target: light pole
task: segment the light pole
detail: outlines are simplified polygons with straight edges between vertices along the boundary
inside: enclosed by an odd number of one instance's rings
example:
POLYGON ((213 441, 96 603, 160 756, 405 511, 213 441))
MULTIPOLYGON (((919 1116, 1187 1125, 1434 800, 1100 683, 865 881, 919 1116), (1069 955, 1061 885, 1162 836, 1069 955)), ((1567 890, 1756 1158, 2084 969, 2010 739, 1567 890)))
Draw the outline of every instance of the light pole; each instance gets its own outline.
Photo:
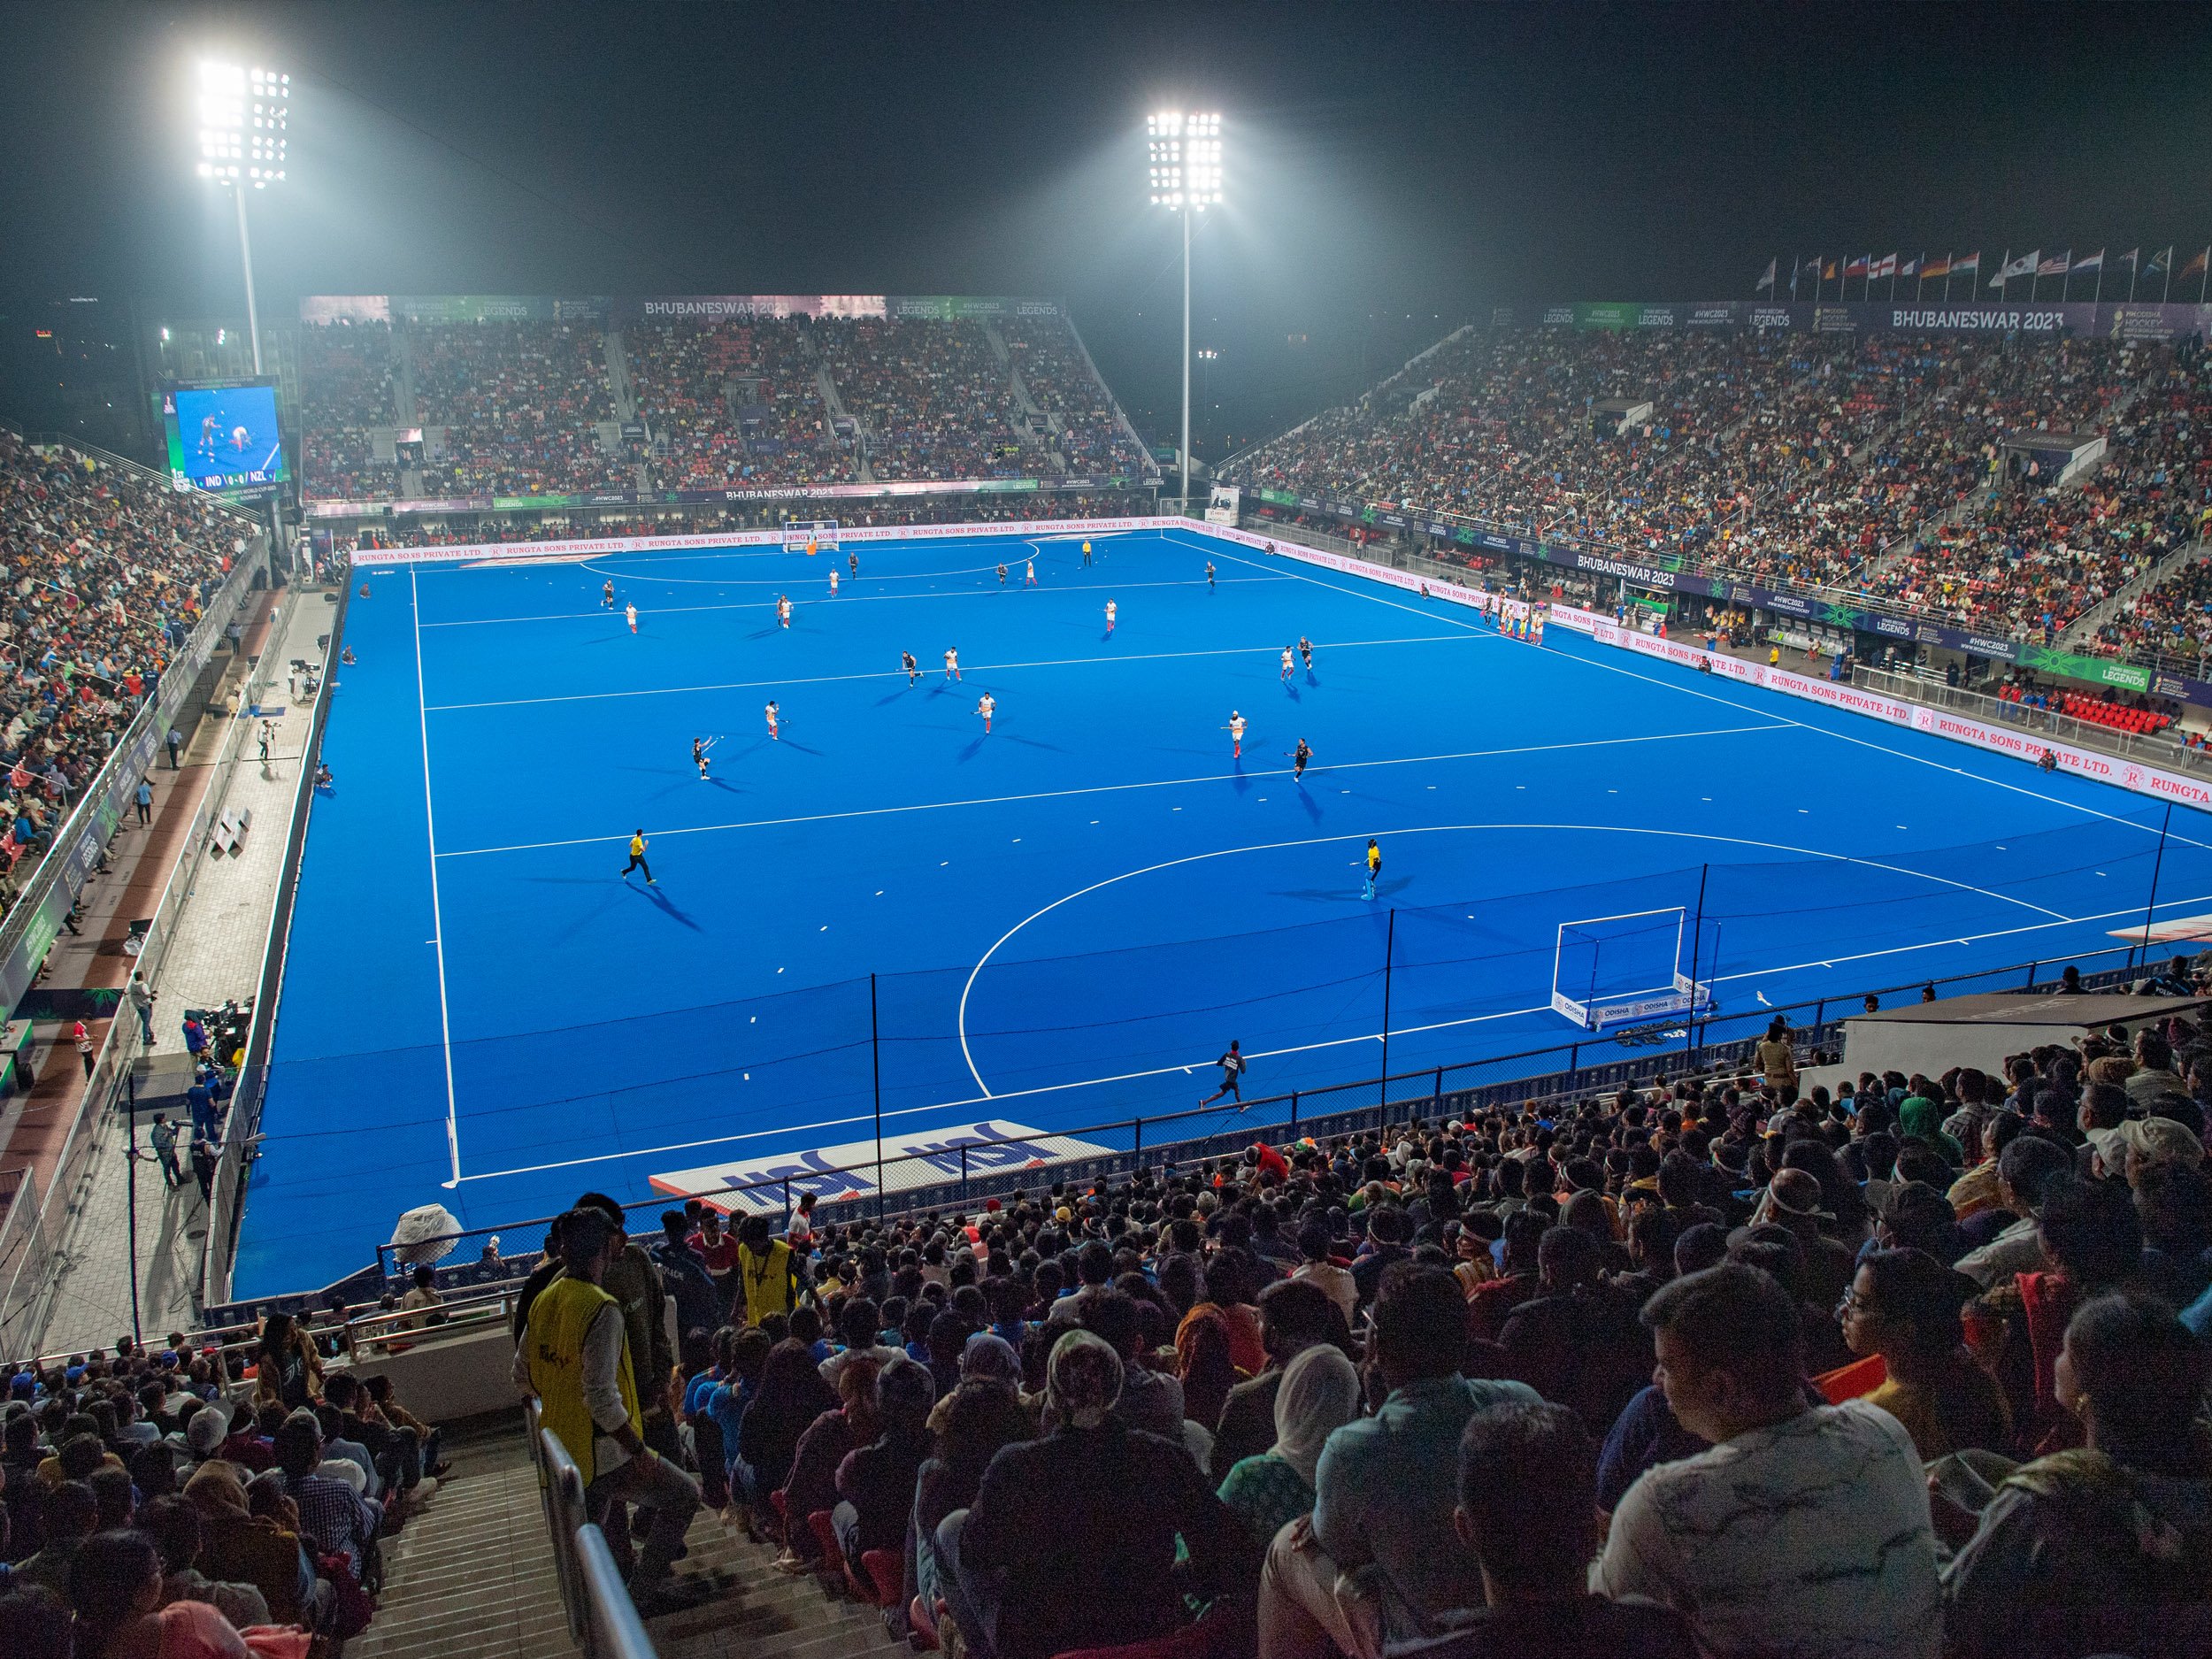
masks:
POLYGON ((1202 365, 1201 372, 1200 402, 1202 411, 1208 419, 1212 418, 1214 407, 1210 401, 1210 371, 1212 364, 1219 359, 1220 352, 1215 348, 1201 348, 1194 355, 1202 365))
POLYGON ((1223 203, 1221 116, 1217 113, 1186 114, 1170 111, 1148 118, 1150 203, 1179 215, 1182 224, 1183 276, 1181 365, 1180 507, 1187 514, 1190 485, 1191 244, 1193 214, 1223 203))
POLYGON ((211 60, 198 65, 198 175, 229 188, 234 194, 254 372, 257 377, 264 372, 248 227, 245 194, 285 180, 288 142, 288 74, 211 60))

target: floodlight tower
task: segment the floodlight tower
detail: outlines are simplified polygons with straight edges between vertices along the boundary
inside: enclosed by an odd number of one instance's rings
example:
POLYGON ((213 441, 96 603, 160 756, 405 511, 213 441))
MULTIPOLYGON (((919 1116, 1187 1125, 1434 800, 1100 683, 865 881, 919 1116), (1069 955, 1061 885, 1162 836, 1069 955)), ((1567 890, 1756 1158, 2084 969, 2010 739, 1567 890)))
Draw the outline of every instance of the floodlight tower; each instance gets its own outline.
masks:
POLYGON ((1189 114, 1167 111, 1148 118, 1150 203, 1180 216, 1183 255, 1181 381, 1180 504, 1186 514, 1188 510, 1190 475, 1191 280, 1190 254, 1193 215, 1222 204, 1222 118, 1217 112, 1189 114))
POLYGON ((208 59, 198 65, 198 174, 234 194, 254 371, 257 376, 264 373, 246 211, 247 191, 262 190, 285 180, 288 137, 289 74, 208 59))

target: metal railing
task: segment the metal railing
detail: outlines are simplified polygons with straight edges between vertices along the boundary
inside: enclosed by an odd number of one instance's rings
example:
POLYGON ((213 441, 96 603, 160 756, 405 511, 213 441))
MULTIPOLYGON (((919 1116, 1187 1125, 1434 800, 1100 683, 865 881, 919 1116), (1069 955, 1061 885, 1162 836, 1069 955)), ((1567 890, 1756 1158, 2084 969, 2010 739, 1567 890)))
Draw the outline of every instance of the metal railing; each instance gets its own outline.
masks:
POLYGON ((541 1484, 542 1506, 570 1634, 587 1659, 655 1659, 656 1650, 615 1564, 601 1528, 588 1518, 585 1487, 578 1467, 554 1432, 542 1426, 535 1401, 526 1403, 525 1425, 541 1484))
MULTIPOLYGON (((1866 997, 1921 996, 1928 987, 1963 991, 2056 991, 2058 964, 2039 960, 1933 979, 1870 987, 1697 1021, 1666 1036, 1640 1031, 1594 1035, 1566 1044, 1292 1092, 1230 1108, 1202 1107, 1019 1137, 983 1138, 938 1151, 831 1166, 687 1194, 664 1194, 625 1206, 634 1237, 656 1235, 658 1214, 695 1196, 725 1209, 790 1216, 806 1193, 827 1201, 817 1219, 834 1221, 974 1209, 1044 1185, 1125 1179, 1139 1171, 1238 1155, 1259 1141, 1317 1140, 1398 1127, 1410 1122, 1578 1098, 1745 1065, 1774 1018, 1789 1023, 1797 1046, 1811 1052, 1832 1048, 1866 997), (1102 1149, 1087 1156, 1054 1157, 1036 1143, 1057 1138, 1091 1141, 1102 1149)), ((500 1258, 505 1271, 521 1271, 541 1251, 552 1216, 457 1231, 453 1255, 468 1256, 470 1244, 495 1235, 519 1246, 500 1258)), ((2118 946, 2063 958, 2068 966, 2105 961, 2080 973, 2084 990, 2116 989, 2138 977, 2138 946, 2118 946)), ((381 1279, 396 1285, 413 1270, 381 1244, 376 1254, 381 1279)), ((470 1260, 457 1273, 481 1271, 470 1260)))
MULTIPOLYGON (((332 700, 333 673, 343 648, 343 629, 352 588, 349 582, 341 589, 325 652, 325 677, 311 712, 310 728, 303 742, 284 853, 271 913, 246 1047, 219 1153, 201 1280, 202 1307, 211 1307, 227 1300, 247 1182, 257 1146, 267 1071, 266 1063, 279 1009, 290 923, 313 797, 314 778, 332 700)), ((277 665, 265 655, 272 677, 277 665)))
POLYGON ((1857 665, 1853 668, 1852 683, 1856 687, 1910 702, 1970 713, 1990 724, 2048 733, 2055 739, 2167 767, 2212 770, 2212 750, 2185 748, 2176 734, 2179 726, 2169 726, 2158 733, 2129 733, 2100 722, 2085 720, 2054 709, 2037 710, 2025 704, 1909 672, 1857 665))

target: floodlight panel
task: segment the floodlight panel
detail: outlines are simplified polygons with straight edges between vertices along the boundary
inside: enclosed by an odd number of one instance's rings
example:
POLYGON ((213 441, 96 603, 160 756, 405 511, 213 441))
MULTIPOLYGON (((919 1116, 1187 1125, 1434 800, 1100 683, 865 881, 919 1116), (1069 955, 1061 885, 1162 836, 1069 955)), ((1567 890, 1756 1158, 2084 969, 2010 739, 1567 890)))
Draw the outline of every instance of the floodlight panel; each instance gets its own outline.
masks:
POLYGON ((199 176, 260 188, 284 179, 288 157, 288 73, 205 59, 198 65, 199 176))

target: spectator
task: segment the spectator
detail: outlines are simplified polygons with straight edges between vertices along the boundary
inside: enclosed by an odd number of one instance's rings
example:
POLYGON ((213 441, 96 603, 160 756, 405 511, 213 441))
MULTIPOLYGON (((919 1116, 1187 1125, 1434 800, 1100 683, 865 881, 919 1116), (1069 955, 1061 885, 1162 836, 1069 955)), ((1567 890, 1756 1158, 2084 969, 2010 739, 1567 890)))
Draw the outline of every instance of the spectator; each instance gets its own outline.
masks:
MULTIPOLYGON (((841 1370, 836 1381, 839 1408, 823 1412, 799 1439, 783 1494, 786 1520, 786 1554, 776 1563, 780 1571, 799 1573, 821 1568, 820 1545, 809 1519, 817 1511, 831 1511, 837 1501, 836 1475, 849 1454, 874 1441, 879 1427, 876 1415, 876 1379, 885 1363, 861 1354, 841 1370)), ((891 1360, 905 1360, 904 1355, 892 1354, 891 1360)))
POLYGON ((1777 1630, 1809 1651, 1930 1657, 1941 1647, 1941 1606, 1927 1495, 1909 1435, 1892 1417, 1861 1402, 1809 1408, 1802 1395, 1802 1347, 1795 1304, 1769 1277, 1732 1263, 1686 1276, 1655 1294, 1641 1316, 1654 1334, 1661 1387, 1681 1425, 1713 1443, 1711 1450, 1646 1471, 1614 1512, 1596 1586, 1607 1596, 1642 1595, 1680 1611, 1692 1622, 1701 1651, 1717 1659, 1770 1653, 1777 1630))
POLYGON ((1600 1244, 1586 1232, 1554 1226, 1543 1233, 1539 1253, 1540 1296, 1523 1303, 1506 1318, 1500 1341, 1518 1375, 1545 1398, 1573 1407, 1586 1423, 1609 1425, 1648 1379, 1647 1345, 1636 1321, 1636 1308, 1601 1279, 1603 1256, 1600 1244))
POLYGON ((1349 1334, 1341 1319, 1340 1308, 1320 1285, 1309 1280, 1291 1279, 1271 1284, 1260 1294, 1257 1304, 1267 1363, 1259 1374, 1235 1386, 1227 1396, 1217 1428, 1210 1468, 1217 1479, 1225 1478, 1236 1463, 1267 1451, 1276 1441, 1275 1400, 1287 1363, 1300 1353, 1317 1344, 1333 1341, 1348 1349, 1349 1334))
MULTIPOLYGON (((1002 1375, 971 1374, 932 1411, 936 1437, 933 1454, 918 1471, 912 1528, 909 1539, 908 1593, 921 1594, 926 1606, 934 1605, 941 1591, 935 1560, 935 1530, 949 1514, 972 1505, 990 1462, 1002 1448, 1035 1438, 1038 1427, 1010 1380, 1002 1375)), ((1006 1345, 985 1333, 970 1340, 971 1354, 981 1344, 1006 1345)))
POLYGON ((64 1480, 44 1486, 40 1512, 41 1548, 14 1567, 11 1580, 39 1586, 56 1594, 66 1594, 76 1555, 94 1532, 99 1509, 91 1487, 79 1480, 64 1480))
POLYGON ((836 1471, 833 1522, 849 1568, 865 1580, 862 1560, 864 1552, 901 1548, 913 1508, 918 1473, 931 1449, 927 1419, 936 1395, 927 1370, 908 1359, 886 1365, 876 1376, 877 1440, 848 1454, 836 1471))
POLYGON ((2001 1451, 2011 1444, 2010 1425, 2000 1390, 1966 1348, 1960 1310, 1973 1289, 1971 1282, 1917 1249, 1882 1249, 1864 1256, 1836 1313, 1847 1345, 1855 1356, 1880 1356, 1886 1378, 1864 1397, 1904 1425, 1923 1463, 1966 1449, 2001 1451))
POLYGON ((1059 1337, 1048 1361, 1048 1395, 1059 1425, 1042 1440, 1007 1446, 992 1461, 972 1506, 949 1515, 936 1531, 936 1558, 945 1598, 971 1650, 995 1659, 1043 1659, 1074 1649, 1110 1646, 1160 1636, 1183 1624, 1185 1585, 1234 1603, 1249 1586, 1253 1555, 1233 1517, 1210 1492, 1181 1446, 1121 1425, 1111 1414, 1121 1384, 1121 1364, 1109 1346, 1086 1330, 1059 1337), (1178 1537, 1188 1551, 1187 1573, 1178 1566, 1178 1537))
POLYGON ((1332 1259, 1332 1240, 1327 1225, 1319 1220, 1308 1221, 1299 1231, 1297 1243, 1303 1263, 1293 1271, 1292 1279, 1312 1282, 1325 1291, 1340 1308, 1348 1325, 1356 1317, 1358 1301, 1357 1287, 1349 1271, 1332 1259))
POLYGON ((2212 1555, 2212 1453, 2202 1417, 2208 1378, 2207 1350, 2156 1301, 2135 1295, 2107 1295, 2088 1302, 2070 1318, 2057 1367, 2060 1399, 2083 1423, 2085 1445, 2011 1469, 1981 1512, 1973 1535, 1945 1570, 1948 1642, 1958 1659, 2070 1659, 2085 1654, 2200 1654, 2212 1630, 2212 1593, 2201 1568, 2212 1555))
POLYGON ((142 1532, 112 1529, 88 1538, 72 1566, 68 1598, 76 1616, 73 1649, 77 1659, 141 1659, 142 1655, 181 1655, 193 1659, 247 1659, 250 1651, 236 1630, 213 1605, 193 1600, 163 1601, 165 1582, 161 1559, 153 1542, 142 1532))
POLYGON ((141 1527, 153 1541, 161 1557, 163 1571, 161 1598, 163 1605, 183 1599, 211 1603, 232 1624, 241 1629, 270 1623, 270 1609, 262 1593, 250 1582, 212 1580, 199 1571, 196 1565, 204 1546, 204 1530, 197 1509, 180 1496, 157 1499, 142 1512, 141 1527))
POLYGON ((1270 1450, 1238 1460, 1220 1484, 1219 1497, 1252 1533, 1256 1551, 1264 1551, 1282 1527, 1313 1512, 1315 1479, 1322 1450, 1333 1432, 1359 1417, 1363 1394, 1356 1370, 1339 1348, 1323 1342, 1301 1348, 1281 1371, 1273 1402, 1275 1440, 1270 1450))
POLYGON ((275 1437, 276 1470, 257 1479, 293 1502, 299 1515, 301 1534, 320 1555, 342 1556, 357 1584, 361 1581, 368 1555, 380 1527, 382 1511, 344 1481, 320 1473, 324 1451, 319 1425, 312 1413, 303 1409, 289 1415, 275 1437))
POLYGON ((1294 1524, 1278 1534, 1268 1552, 1259 1594, 1263 1651, 1281 1655, 1321 1655, 1330 1641, 1354 1659, 1372 1659, 1385 1639, 1399 1642, 1434 1634, 1434 1616, 1478 1602, 1480 1575, 1470 1561, 1438 1548, 1455 1502, 1455 1448, 1468 1417, 1488 1404, 1538 1397, 1522 1382, 1471 1380, 1459 1375, 1467 1344, 1465 1303, 1455 1277, 1444 1270, 1402 1262, 1384 1274, 1371 1313, 1372 1357, 1387 1394, 1376 1415, 1348 1425, 1330 1438, 1317 1468, 1315 1510, 1310 1525, 1294 1524))
POLYGON ((1505 1402, 1486 1407, 1470 1417, 1459 1447, 1455 1532, 1479 1569, 1483 1602, 1437 1617, 1438 1637, 1402 1652, 1432 1659, 1575 1659, 1586 1655, 1636 1655, 1638 1659, 1694 1659, 1698 1649, 1680 1613, 1641 1601, 1611 1601, 1588 1593, 1587 1568, 1597 1545, 1594 1447, 1577 1414, 1563 1405, 1505 1402))
POLYGON ((788 1339, 772 1348, 764 1363, 759 1385, 742 1417, 738 1437, 735 1471, 739 1494, 757 1517, 767 1509, 769 1494, 786 1486, 799 1440, 818 1417, 839 1406, 837 1391, 823 1379, 808 1346, 788 1339))
POLYGON ((255 1356, 257 1402, 280 1404, 289 1410, 308 1406, 320 1398, 323 1370, 321 1357, 313 1341, 288 1313, 273 1312, 264 1320, 255 1356))
POLYGON ((254 1515, 234 1467, 217 1460, 203 1465, 187 1482, 183 1496, 198 1512, 202 1531, 196 1568, 218 1581, 250 1584, 260 1594, 273 1617, 289 1623, 312 1613, 317 1601, 317 1574, 298 1535, 271 1519, 254 1515))

